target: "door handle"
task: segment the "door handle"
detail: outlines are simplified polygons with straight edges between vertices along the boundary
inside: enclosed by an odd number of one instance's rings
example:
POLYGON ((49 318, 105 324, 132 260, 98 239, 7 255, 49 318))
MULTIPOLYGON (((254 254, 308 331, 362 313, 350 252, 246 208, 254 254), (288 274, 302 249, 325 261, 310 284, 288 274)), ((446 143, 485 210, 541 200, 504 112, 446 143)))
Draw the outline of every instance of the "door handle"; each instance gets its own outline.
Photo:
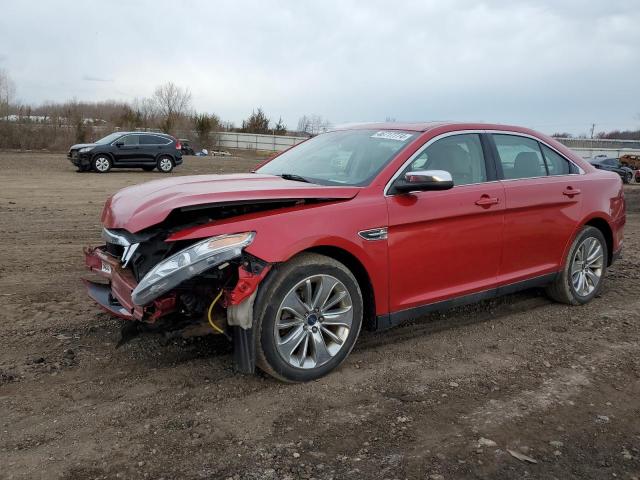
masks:
POLYGON ((482 195, 480 199, 475 202, 476 205, 484 207, 488 207, 492 205, 498 204, 500 201, 500 199, 496 197, 491 197, 487 195, 482 195))
POLYGON ((569 186, 564 190, 562 191, 563 195, 570 197, 570 198, 581 193, 581 190, 579 189, 574 188, 570 186, 569 186))

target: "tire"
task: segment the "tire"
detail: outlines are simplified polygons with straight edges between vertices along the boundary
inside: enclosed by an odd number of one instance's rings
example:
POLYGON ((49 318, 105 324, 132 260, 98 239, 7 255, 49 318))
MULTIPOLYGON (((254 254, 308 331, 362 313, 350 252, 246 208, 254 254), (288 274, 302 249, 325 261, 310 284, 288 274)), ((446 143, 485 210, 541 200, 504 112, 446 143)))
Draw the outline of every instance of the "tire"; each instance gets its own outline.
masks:
POLYGON ((626 172, 622 180, 624 184, 630 184, 633 178, 633 174, 630 172, 626 172))
POLYGON ((106 173, 110 171, 113 165, 111 158, 105 155, 98 155, 93 158, 91 165, 93 171, 100 173, 106 173))
POLYGON ((157 167, 152 166, 145 166, 141 168, 146 172, 150 172, 152 171, 157 167))
POLYGON ((261 370, 277 379, 287 382, 304 382, 318 379, 338 367, 346 358, 354 346, 362 325, 363 309, 362 293, 355 277, 343 264, 329 257, 305 252, 272 271, 259 290, 254 307, 254 336, 256 343, 256 363, 261 370), (288 305, 292 305, 298 313, 295 317, 288 305), (314 302, 316 307, 326 305, 324 309, 313 310, 314 302), (311 290, 311 296, 306 293, 308 284, 311 290), (304 302, 299 304, 295 298, 304 302), (316 296, 321 291, 324 295, 316 296), (326 300, 321 299, 326 294, 326 300), (306 304, 312 304, 310 309, 306 304))
POLYGON ((170 156, 165 155, 160 157, 159 157, 157 161, 157 167, 156 167, 160 172, 165 173, 170 173, 173 169, 175 165, 174 161, 173 160, 170 156))
POLYGON ((547 294, 556 301, 572 305, 580 305, 588 303, 601 292, 608 263, 608 253, 606 240, 600 230, 591 226, 585 226, 576 237, 565 260, 564 267, 554 282, 547 287, 547 294), (587 259, 591 258, 589 266, 584 266, 581 260, 586 255, 587 259), (579 283, 583 281, 587 283, 579 283))

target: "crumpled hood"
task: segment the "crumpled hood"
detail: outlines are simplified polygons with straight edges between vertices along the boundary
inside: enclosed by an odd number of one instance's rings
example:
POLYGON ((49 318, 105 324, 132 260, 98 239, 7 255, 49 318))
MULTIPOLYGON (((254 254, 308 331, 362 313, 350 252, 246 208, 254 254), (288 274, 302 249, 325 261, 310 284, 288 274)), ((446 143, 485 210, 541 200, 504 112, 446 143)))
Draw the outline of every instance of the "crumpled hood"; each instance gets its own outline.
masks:
POLYGON ((102 212, 102 223, 108 229, 124 229, 129 232, 134 233, 162 222, 175 208, 223 203, 269 200, 306 199, 349 199, 354 197, 361 188, 357 187, 325 186, 282 179, 276 176, 257 174, 230 174, 226 175, 201 175, 176 177, 153 181, 125 188, 112 195, 107 201, 102 212))

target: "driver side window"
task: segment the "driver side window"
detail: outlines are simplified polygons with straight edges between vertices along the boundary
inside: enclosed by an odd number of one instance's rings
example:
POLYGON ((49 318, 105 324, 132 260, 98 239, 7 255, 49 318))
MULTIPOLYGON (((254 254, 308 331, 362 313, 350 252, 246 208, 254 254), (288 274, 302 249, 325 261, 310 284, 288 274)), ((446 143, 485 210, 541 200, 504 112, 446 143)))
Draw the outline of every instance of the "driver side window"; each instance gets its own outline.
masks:
POLYGON ((461 134, 446 137, 436 141, 424 150, 410 165, 407 171, 430 170, 443 170, 448 172, 452 175, 454 186, 486 182, 487 178, 485 161, 479 134, 461 134))

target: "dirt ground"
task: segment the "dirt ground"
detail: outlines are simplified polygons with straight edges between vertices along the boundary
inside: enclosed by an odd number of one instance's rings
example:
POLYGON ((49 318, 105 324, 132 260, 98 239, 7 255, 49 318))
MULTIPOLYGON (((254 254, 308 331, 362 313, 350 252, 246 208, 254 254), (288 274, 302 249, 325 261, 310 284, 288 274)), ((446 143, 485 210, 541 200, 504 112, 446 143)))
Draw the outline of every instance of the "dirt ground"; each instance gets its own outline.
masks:
MULTIPOLYGON (((0 153, 0 478, 294 479, 303 478, 329 479, 586 478, 640 479, 640 184, 627 187, 628 211, 624 258, 608 271, 604 294, 583 308, 552 304, 538 289, 431 316, 384 333, 364 332, 351 356, 337 372, 307 385, 285 385, 263 376, 243 376, 232 371, 231 349, 224 339, 167 340, 145 335, 115 351, 121 323, 98 310, 86 297, 79 279, 84 274, 81 246, 99 241, 101 207, 108 194, 124 186, 160 177, 159 173, 116 171, 106 175, 76 173, 63 155, 0 153)), ((220 159, 188 157, 173 175, 249 170, 259 159, 250 156, 220 159)))

